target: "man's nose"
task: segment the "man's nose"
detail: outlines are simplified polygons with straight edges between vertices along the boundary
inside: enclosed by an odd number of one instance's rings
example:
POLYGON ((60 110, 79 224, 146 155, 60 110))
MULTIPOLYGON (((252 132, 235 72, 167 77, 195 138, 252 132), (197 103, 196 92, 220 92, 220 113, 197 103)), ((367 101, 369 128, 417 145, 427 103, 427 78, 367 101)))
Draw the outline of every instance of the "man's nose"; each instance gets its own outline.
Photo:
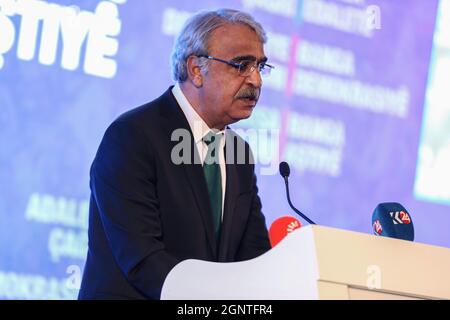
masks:
POLYGON ((262 78, 259 70, 257 69, 259 68, 256 68, 247 76, 246 81, 247 83, 252 85, 257 88, 261 88, 262 84, 262 78))

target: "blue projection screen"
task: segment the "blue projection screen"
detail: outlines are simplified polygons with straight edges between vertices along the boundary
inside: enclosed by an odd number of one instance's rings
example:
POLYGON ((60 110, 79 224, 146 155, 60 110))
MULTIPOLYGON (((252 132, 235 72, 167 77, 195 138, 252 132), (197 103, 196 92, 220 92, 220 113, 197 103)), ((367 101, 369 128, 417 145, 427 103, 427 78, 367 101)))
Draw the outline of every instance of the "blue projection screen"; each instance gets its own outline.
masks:
POLYGON ((251 118, 233 125, 251 144, 255 153, 260 194, 268 226, 279 216, 294 214, 286 204, 284 184, 277 171, 279 161, 288 161, 291 166, 291 195, 295 204, 319 224, 372 234, 371 214, 379 202, 400 202, 410 211, 415 227, 416 241, 441 246, 450 247, 450 32, 450 0, 278 0, 180 1, 84 0, 76 1, 0 0, 0 299, 71 299, 76 297, 87 249, 89 182, 89 168, 104 132, 109 124, 121 113, 156 98, 171 85, 170 56, 174 39, 187 17, 200 10, 227 7, 248 11, 265 27, 269 39, 264 51, 275 68, 270 78, 265 79, 261 98, 251 118))

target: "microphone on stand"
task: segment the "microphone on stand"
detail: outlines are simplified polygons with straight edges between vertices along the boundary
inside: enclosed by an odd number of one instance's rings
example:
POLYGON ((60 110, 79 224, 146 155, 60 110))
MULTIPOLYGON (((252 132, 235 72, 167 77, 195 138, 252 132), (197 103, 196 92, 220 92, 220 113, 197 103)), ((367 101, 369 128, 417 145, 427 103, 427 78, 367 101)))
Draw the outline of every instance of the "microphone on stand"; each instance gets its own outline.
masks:
POLYGON ((287 162, 281 162, 279 166, 279 170, 280 174, 284 179, 286 188, 286 192, 288 203, 292 210, 309 223, 315 225, 316 223, 314 222, 301 212, 293 206, 293 205, 290 198, 289 189, 288 178, 290 174, 290 168, 287 162))
POLYGON ((372 216, 372 226, 375 235, 411 241, 414 241, 414 228, 411 216, 405 208, 401 204, 393 202, 394 203, 380 203, 375 209, 372 216))

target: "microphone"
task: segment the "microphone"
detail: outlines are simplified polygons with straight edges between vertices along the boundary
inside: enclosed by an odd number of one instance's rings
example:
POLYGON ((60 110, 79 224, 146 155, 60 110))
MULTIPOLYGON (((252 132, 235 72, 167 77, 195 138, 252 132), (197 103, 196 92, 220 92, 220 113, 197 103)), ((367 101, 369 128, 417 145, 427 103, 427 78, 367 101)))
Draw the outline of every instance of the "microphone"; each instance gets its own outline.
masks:
POLYGON ((375 209, 372 216, 372 226, 375 235, 411 241, 414 241, 414 229, 411 217, 407 210, 399 203, 380 203, 375 209))
POLYGON ((291 208, 295 212, 310 224, 316 225, 315 224, 317 223, 314 222, 301 212, 293 206, 292 202, 291 202, 289 190, 288 178, 290 174, 290 168, 287 162, 281 162, 279 165, 279 170, 280 174, 284 179, 286 188, 286 192, 288 203, 291 208))
POLYGON ((300 221, 295 218, 291 216, 285 216, 277 219, 273 222, 269 230, 269 235, 270 241, 272 248, 274 247, 290 233, 297 229, 301 227, 300 221))

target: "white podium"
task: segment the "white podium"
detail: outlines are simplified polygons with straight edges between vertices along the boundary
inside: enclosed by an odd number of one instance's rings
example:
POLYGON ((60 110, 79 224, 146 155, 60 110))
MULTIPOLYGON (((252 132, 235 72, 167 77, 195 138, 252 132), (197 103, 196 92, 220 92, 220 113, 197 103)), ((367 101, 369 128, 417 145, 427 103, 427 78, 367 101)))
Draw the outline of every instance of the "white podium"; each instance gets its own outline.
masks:
POLYGON ((186 260, 175 266, 167 276, 162 290, 161 299, 174 300, 178 299, 189 300, 248 300, 307 299, 450 299, 450 249, 405 241, 319 226, 306 226, 291 233, 275 247, 263 255, 248 261, 232 263, 216 263, 197 260, 186 260))

